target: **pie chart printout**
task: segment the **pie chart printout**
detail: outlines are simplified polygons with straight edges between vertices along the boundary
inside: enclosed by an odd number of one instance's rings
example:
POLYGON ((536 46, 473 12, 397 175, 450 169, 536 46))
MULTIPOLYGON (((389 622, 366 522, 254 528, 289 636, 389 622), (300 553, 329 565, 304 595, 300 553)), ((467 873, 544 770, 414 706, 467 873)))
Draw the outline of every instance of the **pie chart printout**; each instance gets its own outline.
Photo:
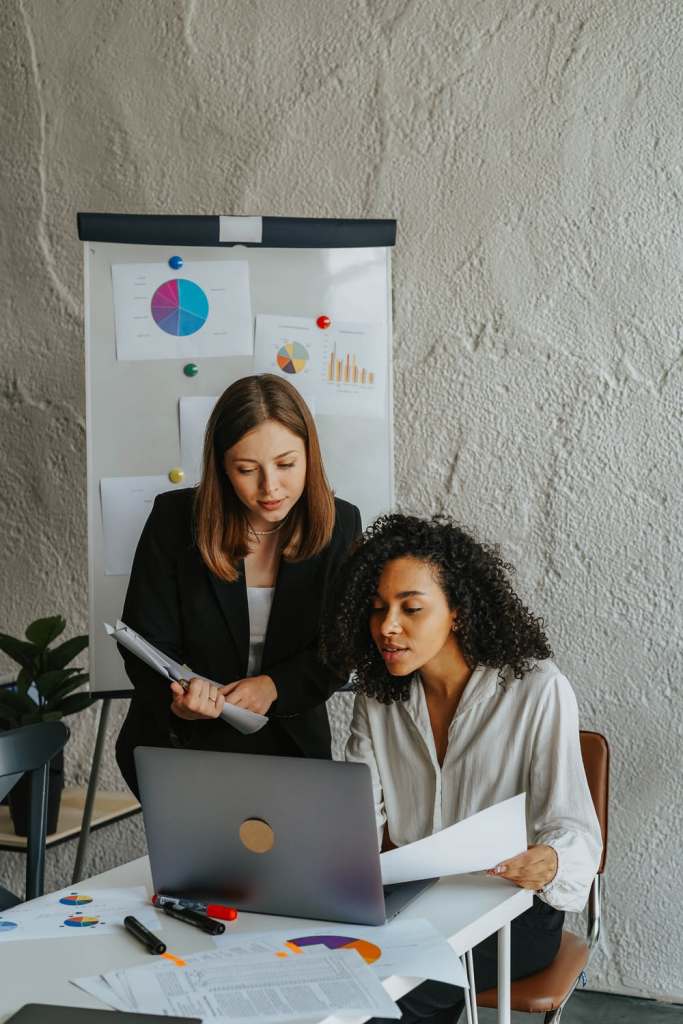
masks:
POLYGON ((7 920, 0 920, 0 933, 6 933, 13 930, 18 927, 15 922, 7 920))
POLYGON ((161 330, 173 336, 185 336, 193 334, 203 327, 209 315, 209 304, 207 296, 203 289, 191 280, 180 278, 167 280, 156 289, 151 299, 151 312, 154 320, 161 330))
POLYGON ((92 902, 92 897, 81 893, 72 893, 59 899, 59 903, 69 906, 75 906, 87 904, 92 902))
POLYGON ((74 916, 65 919, 63 924, 69 927, 84 928, 91 927, 99 923, 99 917, 93 916, 74 915, 74 916))
POLYGON ((307 349, 301 344, 295 341, 289 341, 282 345, 277 352, 276 359, 278 365, 283 372, 290 374, 296 374, 301 372, 305 369, 309 357, 307 349))
POLYGON ((313 935, 289 939, 288 944, 302 949, 307 946, 322 945, 331 950, 342 949, 354 949, 362 956, 366 963, 372 964, 381 958, 381 949, 376 945, 367 941, 346 936, 330 935, 313 935))

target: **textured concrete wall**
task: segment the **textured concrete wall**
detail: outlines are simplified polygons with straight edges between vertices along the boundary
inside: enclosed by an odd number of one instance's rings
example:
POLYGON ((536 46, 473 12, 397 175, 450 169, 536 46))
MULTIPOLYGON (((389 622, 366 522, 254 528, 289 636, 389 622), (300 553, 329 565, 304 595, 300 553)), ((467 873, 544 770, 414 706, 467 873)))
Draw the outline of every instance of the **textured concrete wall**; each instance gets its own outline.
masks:
MULTIPOLYGON (((519 588, 546 618, 559 662, 576 686, 584 725, 605 730, 613 745, 612 805, 605 947, 590 974, 592 987, 683 997, 681 903, 681 621, 674 587, 682 576, 678 501, 681 455, 681 59, 683 4, 653 0, 364 0, 6 0, 2 5, 1 296, 3 304, 0 363, 2 564, 1 629, 20 630, 34 615, 63 612, 75 630, 86 626, 86 545, 81 256, 75 233, 76 210, 397 216, 400 228, 395 258, 395 412, 397 488, 400 506, 423 514, 444 508, 502 546, 519 568, 519 588)), ((100 870, 145 848, 138 822, 96 836, 92 866, 100 870)), ((68 758, 71 779, 84 779, 93 738, 93 715, 76 721, 68 758)), ((63 847, 49 855, 49 883, 66 883, 73 851, 63 847)), ((20 885, 20 859, 2 854, 2 873, 20 885)), ((105 775, 110 785, 121 785, 109 749, 105 775)), ((346 722, 343 708, 335 716, 339 743, 346 722)))

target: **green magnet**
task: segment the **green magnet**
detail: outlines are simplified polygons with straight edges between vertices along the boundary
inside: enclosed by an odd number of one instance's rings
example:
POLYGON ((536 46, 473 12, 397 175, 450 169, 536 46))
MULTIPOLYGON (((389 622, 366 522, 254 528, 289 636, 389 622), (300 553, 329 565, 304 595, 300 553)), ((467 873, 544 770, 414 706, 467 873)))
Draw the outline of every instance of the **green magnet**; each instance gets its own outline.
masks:
POLYGON ((198 375, 199 369, 198 365, 194 363, 189 363, 184 366, 183 370, 184 374, 188 377, 194 377, 198 375))

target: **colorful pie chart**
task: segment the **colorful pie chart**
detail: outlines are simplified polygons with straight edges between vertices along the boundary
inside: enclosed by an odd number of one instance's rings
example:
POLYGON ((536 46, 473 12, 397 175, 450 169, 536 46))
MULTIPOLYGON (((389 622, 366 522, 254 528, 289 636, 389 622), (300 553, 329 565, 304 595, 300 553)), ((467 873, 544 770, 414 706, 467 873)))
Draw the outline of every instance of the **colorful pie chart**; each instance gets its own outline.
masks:
POLYGON ((307 349, 298 342, 287 342, 279 348, 276 356, 276 360, 279 367, 283 372, 290 374, 297 374, 304 370, 307 364, 309 356, 307 349))
POLYGON ((371 964, 377 961, 381 956, 381 948, 367 941, 346 936, 330 935, 315 935, 289 939, 288 943, 301 949, 308 946, 322 945, 331 950, 342 949, 354 949, 362 956, 366 963, 371 964))
POLYGON ((77 928, 86 928, 91 927, 99 923, 99 918, 94 916, 75 915, 64 920, 64 925, 77 928))
POLYGON ((91 902, 93 898, 88 895, 77 893, 72 893, 64 897, 60 898, 59 903, 70 906, 87 904, 91 902))
POLYGON ((8 920, 0 920, 0 934, 6 933, 13 930, 18 927, 16 923, 8 920))
POLYGON ((187 278, 169 279, 157 288, 151 299, 151 312, 154 320, 161 330, 175 336, 185 336, 193 334, 204 326, 209 314, 209 303, 206 294, 200 286, 187 278))

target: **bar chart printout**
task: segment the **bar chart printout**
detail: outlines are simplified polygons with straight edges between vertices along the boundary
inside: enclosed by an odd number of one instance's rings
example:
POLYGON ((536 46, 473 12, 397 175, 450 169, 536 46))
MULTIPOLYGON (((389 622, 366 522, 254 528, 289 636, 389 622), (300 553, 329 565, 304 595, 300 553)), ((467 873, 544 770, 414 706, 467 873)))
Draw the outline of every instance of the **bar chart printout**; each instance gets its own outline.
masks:
POLYGON ((384 413, 388 367, 386 348, 386 327, 374 323, 332 321, 332 325, 322 331, 314 318, 270 315, 259 315, 256 319, 255 352, 255 369, 259 372, 269 372, 286 377, 307 399, 314 398, 316 414, 356 417, 382 417, 384 413))

